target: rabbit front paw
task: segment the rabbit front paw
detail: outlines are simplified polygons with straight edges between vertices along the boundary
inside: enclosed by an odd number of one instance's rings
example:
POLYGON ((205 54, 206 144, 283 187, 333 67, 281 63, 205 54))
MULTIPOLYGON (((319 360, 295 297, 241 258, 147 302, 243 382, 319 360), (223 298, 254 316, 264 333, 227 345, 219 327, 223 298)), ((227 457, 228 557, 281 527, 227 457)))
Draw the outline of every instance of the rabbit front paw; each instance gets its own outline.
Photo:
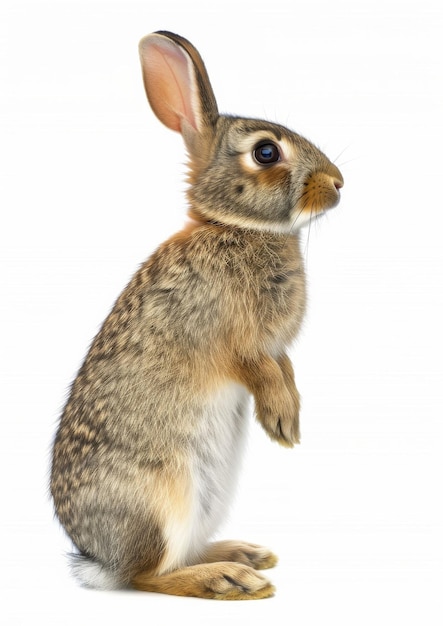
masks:
POLYGON ((299 425, 299 408, 298 403, 294 402, 292 395, 288 393, 282 401, 267 402, 260 406, 256 406, 256 412, 257 418, 268 435, 271 439, 276 441, 282 446, 291 448, 296 444, 300 442, 299 425))

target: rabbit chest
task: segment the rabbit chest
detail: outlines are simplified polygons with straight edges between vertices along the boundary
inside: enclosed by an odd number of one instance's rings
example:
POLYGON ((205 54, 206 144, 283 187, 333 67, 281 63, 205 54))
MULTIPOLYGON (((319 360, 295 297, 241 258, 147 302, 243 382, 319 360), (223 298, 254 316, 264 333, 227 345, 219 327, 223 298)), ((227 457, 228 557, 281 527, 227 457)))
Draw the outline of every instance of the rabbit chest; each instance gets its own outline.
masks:
POLYGON ((231 296, 230 335, 237 343, 239 352, 249 356, 258 353, 265 353, 275 358, 284 353, 298 333, 305 313, 306 299, 305 275, 302 257, 300 253, 298 236, 284 236, 267 233, 254 233, 233 252, 231 257, 225 260, 226 265, 232 267, 233 275, 231 296))

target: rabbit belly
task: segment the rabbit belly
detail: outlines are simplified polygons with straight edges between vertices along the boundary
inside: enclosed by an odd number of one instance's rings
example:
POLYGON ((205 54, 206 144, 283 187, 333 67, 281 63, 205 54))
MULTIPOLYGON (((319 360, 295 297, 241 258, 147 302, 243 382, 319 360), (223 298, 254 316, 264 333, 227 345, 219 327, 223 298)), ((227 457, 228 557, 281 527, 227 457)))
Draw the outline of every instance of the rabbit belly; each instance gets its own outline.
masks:
POLYGON ((248 393, 242 386, 232 383, 218 392, 216 396, 203 407, 199 429, 191 448, 192 452, 186 471, 178 478, 175 492, 174 503, 166 513, 165 527, 166 550, 158 573, 163 573, 187 565, 197 563, 204 552, 210 539, 227 514, 233 495, 242 457, 247 428, 247 415, 248 393))

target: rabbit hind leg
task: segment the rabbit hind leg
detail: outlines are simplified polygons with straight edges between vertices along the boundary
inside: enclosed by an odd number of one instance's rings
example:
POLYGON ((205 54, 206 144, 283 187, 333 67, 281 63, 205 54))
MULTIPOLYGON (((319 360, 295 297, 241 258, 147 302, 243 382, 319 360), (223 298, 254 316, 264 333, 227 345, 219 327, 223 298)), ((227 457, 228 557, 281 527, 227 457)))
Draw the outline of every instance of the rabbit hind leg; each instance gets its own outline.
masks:
POLYGON ((249 566, 233 562, 215 562, 194 565, 178 569, 169 573, 154 577, 151 573, 142 572, 133 577, 132 585, 135 589, 180 596, 188 596, 211 599, 228 600, 236 600, 259 599, 271 597, 275 590, 271 583, 264 577, 249 566))

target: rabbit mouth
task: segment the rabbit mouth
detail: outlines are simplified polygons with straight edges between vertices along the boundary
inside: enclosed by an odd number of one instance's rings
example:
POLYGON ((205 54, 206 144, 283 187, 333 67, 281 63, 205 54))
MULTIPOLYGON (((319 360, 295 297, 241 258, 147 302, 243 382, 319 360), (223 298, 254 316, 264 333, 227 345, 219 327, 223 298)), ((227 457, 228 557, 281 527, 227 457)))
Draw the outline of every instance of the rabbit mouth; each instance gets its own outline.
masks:
POLYGON ((340 190, 343 185, 343 179, 339 171, 334 169, 334 174, 319 172, 309 175, 308 179, 304 182, 303 190, 293 212, 291 226, 291 231, 294 232, 324 215, 338 204, 340 200, 340 190))
POLYGON ((334 167, 334 172, 318 172, 311 174, 305 182, 303 191, 297 205, 298 210, 302 212, 307 212, 312 216, 323 213, 327 210, 331 209, 339 203, 340 199, 340 190, 343 186, 344 182, 340 172, 334 167))

